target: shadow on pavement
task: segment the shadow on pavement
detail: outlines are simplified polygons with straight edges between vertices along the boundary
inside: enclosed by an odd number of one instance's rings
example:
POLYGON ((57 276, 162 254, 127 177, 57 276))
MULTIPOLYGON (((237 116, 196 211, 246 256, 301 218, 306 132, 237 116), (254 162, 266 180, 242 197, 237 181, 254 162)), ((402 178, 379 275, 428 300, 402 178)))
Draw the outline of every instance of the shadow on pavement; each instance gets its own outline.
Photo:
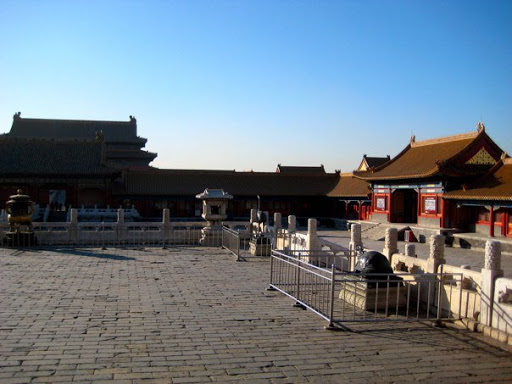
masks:
POLYGON ((115 254, 111 254, 100 252, 95 252, 91 250, 85 250, 73 248, 66 248, 62 249, 52 249, 53 252, 88 257, 94 257, 102 259, 121 261, 136 261, 136 258, 115 254))

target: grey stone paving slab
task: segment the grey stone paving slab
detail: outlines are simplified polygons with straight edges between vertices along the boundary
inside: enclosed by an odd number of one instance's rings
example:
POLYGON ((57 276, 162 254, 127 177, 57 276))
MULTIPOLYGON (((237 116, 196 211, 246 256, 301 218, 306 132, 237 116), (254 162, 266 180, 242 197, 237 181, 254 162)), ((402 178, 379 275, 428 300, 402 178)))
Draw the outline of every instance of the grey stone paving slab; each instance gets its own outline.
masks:
POLYGON ((310 312, 293 307, 290 299, 276 292, 267 292, 269 264, 267 259, 252 259, 247 262, 236 262, 228 252, 212 248, 172 248, 139 250, 107 249, 70 250, 66 249, 19 251, 0 249, 0 383, 75 382, 161 383, 246 382, 264 383, 327 382, 461 382, 512 381, 512 354, 498 346, 490 344, 479 335, 452 329, 436 329, 420 323, 350 324, 352 332, 332 332, 322 329, 326 322, 310 312))

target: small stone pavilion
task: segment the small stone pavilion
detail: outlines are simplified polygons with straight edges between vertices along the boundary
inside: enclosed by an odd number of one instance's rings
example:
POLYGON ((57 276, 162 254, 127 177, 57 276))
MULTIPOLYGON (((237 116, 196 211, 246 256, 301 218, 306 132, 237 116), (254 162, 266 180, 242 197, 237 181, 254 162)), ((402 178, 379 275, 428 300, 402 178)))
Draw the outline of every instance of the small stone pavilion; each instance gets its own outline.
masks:
POLYGON ((218 236, 216 236, 216 232, 220 232, 222 223, 227 217, 227 210, 228 200, 233 199, 233 196, 221 189, 211 189, 207 188, 200 194, 196 195, 196 198, 203 200, 202 211, 202 216, 207 222, 207 226, 203 228, 202 232, 201 243, 213 246, 219 242, 218 236))

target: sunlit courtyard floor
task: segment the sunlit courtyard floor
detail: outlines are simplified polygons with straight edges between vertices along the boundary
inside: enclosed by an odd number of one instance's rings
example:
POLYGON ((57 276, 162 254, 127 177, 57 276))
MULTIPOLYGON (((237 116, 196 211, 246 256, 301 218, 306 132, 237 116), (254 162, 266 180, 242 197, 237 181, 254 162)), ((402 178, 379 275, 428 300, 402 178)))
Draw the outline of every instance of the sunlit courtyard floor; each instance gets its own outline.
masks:
POLYGON ((256 259, 237 263, 232 255, 220 249, 195 247, 162 249, 61 249, 26 251, 0 249, 0 383, 63 382, 179 383, 192 382, 351 382, 459 382, 512 381, 512 354, 472 333, 451 328, 439 329, 420 323, 362 323, 350 324, 351 331, 324 331, 326 322, 310 312, 293 307, 290 299, 276 292, 268 292, 269 259, 256 259))

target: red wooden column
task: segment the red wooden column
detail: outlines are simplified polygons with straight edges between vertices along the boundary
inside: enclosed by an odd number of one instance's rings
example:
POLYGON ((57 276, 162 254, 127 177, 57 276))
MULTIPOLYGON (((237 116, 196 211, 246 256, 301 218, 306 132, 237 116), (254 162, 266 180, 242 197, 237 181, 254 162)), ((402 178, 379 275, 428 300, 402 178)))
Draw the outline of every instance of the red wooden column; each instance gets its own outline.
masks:
POLYGON ((388 204, 388 223, 391 223, 392 207, 392 198, 393 190, 390 188, 388 196, 389 199, 388 204))
POLYGON ((511 221, 512 215, 512 210, 509 208, 508 207, 505 221, 506 225, 506 233, 507 237, 512 237, 512 219, 511 221))
POLYGON ((502 226, 501 235, 505 237, 507 234, 507 227, 508 223, 507 216, 508 216, 505 210, 502 208, 501 222, 502 226))
POLYGON ((421 192, 421 188, 418 188, 416 189, 417 193, 417 217, 416 219, 419 226, 420 219, 421 213, 422 215, 421 208, 421 198, 422 200, 421 192))
POLYGON ((490 209, 490 237, 494 237, 494 208, 491 204, 490 209))
POLYGON ((446 226, 446 201, 443 197, 441 200, 441 228, 445 228, 446 226))

